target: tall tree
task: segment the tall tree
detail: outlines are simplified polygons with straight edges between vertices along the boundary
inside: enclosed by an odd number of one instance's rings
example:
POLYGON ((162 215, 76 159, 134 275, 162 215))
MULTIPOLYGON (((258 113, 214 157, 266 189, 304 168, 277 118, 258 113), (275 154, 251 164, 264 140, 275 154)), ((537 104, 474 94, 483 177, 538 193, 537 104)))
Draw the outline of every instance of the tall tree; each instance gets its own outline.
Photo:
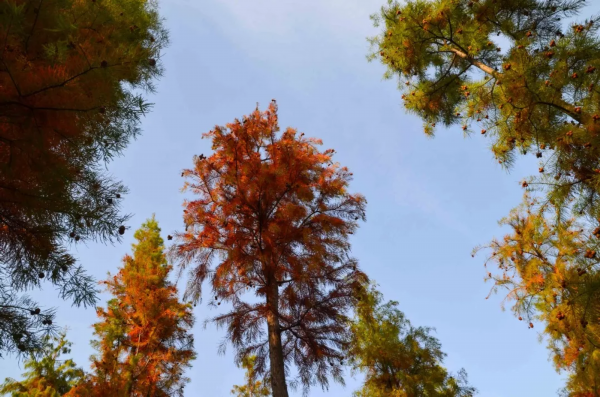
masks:
POLYGON ((82 379, 84 374, 82 369, 76 367, 72 359, 60 360, 61 355, 70 354, 70 348, 72 344, 66 340, 66 333, 64 332, 57 337, 44 336, 41 351, 36 354, 30 353, 25 363, 25 367, 28 371, 23 374, 24 380, 20 381, 9 378, 7 378, 4 384, 0 385, 0 395, 10 395, 13 397, 58 397, 65 394, 82 379))
POLYGON ((126 191, 125 187, 107 176, 102 166, 125 148, 128 142, 139 133, 140 116, 149 109, 139 89, 153 90, 153 80, 162 72, 157 58, 167 39, 153 0, 11 0, 0 2, 0 36, 2 40, 0 51, 0 318, 0 351, 35 350, 41 346, 40 331, 49 331, 53 310, 45 310, 39 317, 36 303, 20 295, 21 291, 40 286, 45 279, 60 290, 60 296, 76 304, 93 305, 96 296, 92 281, 83 272, 67 249, 69 244, 90 240, 113 241, 126 231, 123 224, 129 217, 119 213, 119 199, 126 191))
POLYGON ((247 382, 243 385, 234 385, 231 394, 237 397, 266 397, 271 396, 271 389, 265 382, 257 379, 255 367, 256 356, 248 356, 243 358, 241 363, 246 372, 245 377, 247 382))
POLYGON ((319 151, 320 139, 308 138, 291 128, 278 135, 277 105, 274 100, 263 114, 257 109, 249 116, 222 127, 217 126, 204 136, 212 139, 214 154, 207 158, 203 155, 194 157, 194 168, 185 170, 183 175, 190 179, 184 187, 200 197, 184 203, 184 219, 187 232, 177 234, 178 244, 173 246, 173 257, 179 260, 182 270, 191 265, 186 295, 195 301, 200 300, 203 282, 208 278, 214 295, 211 305, 219 306, 224 301, 232 304, 232 310, 213 319, 217 325, 227 327, 227 338, 237 350, 237 360, 256 354, 256 372, 263 375, 268 358, 273 397, 288 397, 286 375, 292 362, 298 371, 298 380, 306 392, 311 384, 319 383, 324 388, 328 386, 328 376, 343 383, 340 361, 343 355, 341 348, 348 331, 341 320, 353 302, 353 289, 366 277, 357 267, 356 261, 350 258, 348 237, 356 230, 358 220, 365 219, 365 200, 361 195, 348 193, 347 188, 352 176, 348 169, 332 162, 333 150, 319 151))
POLYGON ((114 298, 109 301, 107 309, 97 308, 101 321, 93 326, 99 339, 91 343, 99 353, 92 357, 92 374, 80 385, 71 391, 70 396, 140 396, 182 396, 184 385, 190 380, 182 374, 196 356, 193 350, 193 336, 188 333, 194 323, 190 303, 180 303, 177 294, 177 288, 167 279, 172 267, 167 263, 163 250, 163 243, 157 221, 152 217, 133 235, 138 242, 132 245, 133 256, 124 256, 124 265, 116 275, 103 282, 114 298))
POLYGON ((440 342, 430 334, 432 329, 428 327, 413 327, 409 321, 397 307, 398 303, 393 300, 383 304, 383 297, 373 284, 359 292, 360 300, 357 305, 355 318, 351 321, 351 342, 348 347, 347 354, 351 366, 357 371, 364 372, 366 377, 363 387, 354 393, 355 397, 443 397, 474 396, 476 389, 468 385, 466 373, 462 368, 454 377, 441 365, 446 354, 442 352, 440 342))

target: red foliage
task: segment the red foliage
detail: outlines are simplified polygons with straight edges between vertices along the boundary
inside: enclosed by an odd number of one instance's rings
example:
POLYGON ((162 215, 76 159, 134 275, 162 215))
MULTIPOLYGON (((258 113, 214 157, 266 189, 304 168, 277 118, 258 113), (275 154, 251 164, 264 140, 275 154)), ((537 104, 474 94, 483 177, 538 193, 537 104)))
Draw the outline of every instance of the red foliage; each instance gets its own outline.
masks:
POLYGON ((227 327, 228 338, 238 351, 238 360, 255 353, 257 373, 264 373, 267 356, 270 362, 270 373, 274 396, 287 396, 285 381, 285 363, 292 362, 298 368, 300 382, 307 387, 315 381, 327 386, 329 375, 342 382, 339 361, 343 356, 342 349, 348 330, 340 319, 353 302, 353 292, 367 277, 357 269, 356 262, 348 256, 350 248, 348 237, 357 229, 357 220, 364 220, 366 200, 361 195, 348 193, 347 188, 352 175, 347 169, 331 162, 334 150, 319 151, 320 140, 306 137, 289 128, 279 136, 276 105, 273 101, 262 115, 258 109, 249 116, 223 127, 218 127, 203 136, 212 138, 214 154, 206 159, 203 155, 194 158, 195 168, 183 171, 191 180, 184 185, 200 198, 185 203, 184 219, 187 232, 177 234, 178 245, 174 247, 173 255, 180 260, 183 268, 191 264, 187 295, 197 300, 201 297, 202 284, 208 277, 217 303, 224 301, 232 304, 232 311, 213 319, 218 325, 227 327), (247 299, 251 293, 257 298, 247 299))

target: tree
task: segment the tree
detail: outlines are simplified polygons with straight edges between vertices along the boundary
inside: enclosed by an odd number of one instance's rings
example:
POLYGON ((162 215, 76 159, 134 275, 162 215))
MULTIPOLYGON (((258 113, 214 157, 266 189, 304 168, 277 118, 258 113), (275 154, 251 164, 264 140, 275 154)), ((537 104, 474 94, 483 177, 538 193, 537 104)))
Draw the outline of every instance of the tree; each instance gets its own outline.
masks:
POLYGON ((495 240, 487 246, 475 249, 474 253, 484 248, 491 252, 486 261, 486 265, 493 264, 497 271, 489 270, 487 279, 494 281, 493 292, 503 289, 507 291, 506 301, 513 302, 512 311, 532 329, 534 320, 541 320, 545 325, 544 334, 548 337, 550 350, 557 370, 568 370, 570 374, 564 393, 571 396, 600 396, 600 326, 597 321, 600 316, 600 276, 596 252, 600 250, 600 227, 592 233, 586 232, 585 225, 573 218, 557 222, 550 221, 550 215, 560 212, 560 207, 534 199, 526 194, 522 205, 512 211, 509 216, 501 220, 500 224, 509 226, 512 230, 501 240, 495 240))
POLYGON ((75 363, 70 359, 64 360, 59 359, 61 355, 70 353, 70 348, 72 344, 66 340, 66 333, 64 332, 57 337, 44 336, 43 341, 42 350, 35 355, 31 352, 28 358, 25 362, 25 368, 29 370, 23 374, 24 380, 19 381, 9 378, 0 387, 0 395, 10 395, 14 397, 58 397, 67 393, 83 376, 83 370, 76 367, 75 363))
POLYGON ((132 245, 133 257, 125 256, 124 265, 116 275, 103 282, 114 297, 109 301, 107 309, 98 308, 97 313, 101 320, 93 326, 99 339, 91 343, 99 353, 92 357, 92 374, 68 395, 75 396, 182 396, 184 385, 190 380, 182 374, 196 356, 193 350, 193 336, 188 333, 194 322, 190 304, 181 303, 177 296, 177 288, 166 279, 172 268, 167 262, 163 250, 163 243, 157 221, 152 217, 134 235, 138 243, 132 245))
POLYGON ((394 301, 383 303, 383 295, 375 289, 375 285, 371 284, 357 294, 360 299, 356 307, 356 316, 351 322, 351 341, 347 350, 347 356, 350 364, 355 371, 365 372, 366 378, 363 387, 353 394, 357 397, 382 397, 386 396, 401 397, 445 397, 472 396, 476 393, 476 389, 468 385, 466 372, 462 369, 455 376, 451 376, 441 364, 446 354, 441 351, 441 345, 437 339, 430 334, 432 327, 413 327, 409 321, 397 307, 398 303, 394 301))
POLYGON ((36 316, 37 304, 19 292, 37 287, 44 279, 60 290, 60 297, 85 306, 94 304, 96 299, 94 284, 68 252, 68 245, 89 240, 112 241, 119 240, 128 216, 119 213, 119 200, 126 191, 123 185, 107 176, 101 167, 113 157, 121 153, 131 139, 138 135, 141 115, 149 109, 138 89, 153 90, 152 81, 162 72, 157 57, 168 40, 153 1, 139 0, 11 0, 0 2, 0 34, 3 43, 0 55, 0 309, 0 352, 35 351, 42 345, 41 335, 52 330, 50 326, 54 311, 49 309, 36 316))
POLYGON ((600 63, 597 17, 564 28, 561 19, 576 14, 585 4, 585 0, 473 0, 409 0, 401 7, 397 2, 389 0, 379 15, 372 16, 376 26, 385 23, 385 31, 381 36, 370 39, 374 50, 369 59, 380 58, 387 67, 386 77, 399 76, 405 107, 424 120, 426 133, 432 135, 436 124, 461 125, 465 133, 470 133, 473 125, 480 125, 481 133, 492 138, 492 151, 503 167, 510 168, 517 152, 534 154, 540 161, 539 176, 523 183, 544 189, 549 198, 562 205, 569 206, 568 198, 575 197, 574 208, 578 214, 587 214, 595 219, 600 217, 600 207, 597 203, 600 175, 600 122, 600 89, 597 84, 600 77, 596 70, 600 63), (503 49, 494 40, 499 36, 509 44, 503 49))
POLYGON ((598 277, 594 246, 600 220, 598 197, 600 186, 600 107, 597 69, 600 64, 597 16, 566 26, 560 19, 576 15, 585 4, 584 0, 472 0, 417 0, 407 2, 402 6, 392 0, 373 18, 376 25, 385 24, 385 33, 370 40, 374 49, 368 59, 379 57, 388 67, 386 78, 398 74, 406 108, 423 119, 426 133, 432 135, 437 122, 448 126, 459 124, 467 134, 478 124, 483 135, 492 137, 492 151, 503 167, 510 168, 518 152, 535 154, 541 160, 538 175, 521 182, 528 193, 541 192, 539 197, 527 196, 523 205, 502 222, 515 227, 515 233, 491 244, 502 275, 494 276, 495 285, 509 287, 509 300, 515 299, 515 315, 528 318, 530 328, 535 317, 544 321, 558 369, 572 370, 567 390, 586 390, 597 382, 598 367, 590 364, 595 350, 586 319, 600 303, 599 289, 593 281, 598 277), (559 285, 564 281, 575 281, 573 288, 559 285), (496 40, 498 36, 509 46, 502 49, 496 40), (537 208, 529 202, 534 198, 541 204, 537 208), (579 337, 574 337, 572 328, 579 329, 579 337), (573 231, 578 237, 567 237, 573 231), (577 281, 581 277, 589 281, 577 281))
POLYGON ((201 296, 203 282, 209 278, 214 300, 211 305, 217 306, 224 302, 233 304, 230 311, 213 319, 217 325, 227 327, 227 338, 237 350, 237 362, 248 355, 256 355, 256 373, 263 375, 268 356, 271 384, 274 397, 288 397, 286 375, 292 362, 298 371, 298 381, 306 392, 311 384, 328 385, 328 377, 343 383, 340 361, 342 357, 341 347, 348 331, 341 320, 354 301, 353 290, 366 277, 357 267, 356 261, 350 258, 348 236, 356 231, 358 219, 365 219, 365 200, 361 195, 348 193, 347 188, 352 175, 347 168, 332 163, 333 150, 317 151, 320 140, 308 138, 291 128, 278 136, 277 107, 274 100, 262 115, 258 109, 249 116, 213 130, 203 136, 212 139, 214 154, 207 158, 203 155, 194 157, 194 168, 185 170, 183 175, 192 180, 185 183, 184 188, 198 195, 198 199, 184 203, 185 232, 176 234, 177 244, 173 246, 172 256, 179 261, 182 270, 192 264, 186 295, 197 302, 201 296), (213 259, 219 260, 213 268, 213 259), (245 299, 254 294, 254 300, 245 299))
POLYGON ((230 394, 240 397, 260 397, 262 396, 267 397, 271 396, 271 391, 267 384, 257 379, 255 367, 256 356, 249 356, 242 359, 242 366, 246 371, 246 384, 241 386, 235 385, 234 386, 230 394))
POLYGON ((370 40, 375 50, 368 59, 379 57, 388 68, 386 78, 398 74, 406 108, 424 119, 426 133, 431 135, 437 122, 447 126, 458 124, 468 133, 471 124, 482 126, 481 133, 493 139, 492 151, 504 167, 512 165, 516 151, 535 154, 542 162, 537 183, 546 185, 552 194, 562 200, 575 193, 581 198, 579 207, 595 217, 600 216, 600 209, 594 204, 597 192, 600 123, 598 75, 595 70, 600 64, 600 42, 597 36, 596 17, 581 24, 573 24, 563 34, 560 18, 574 15, 584 6, 584 0, 475 0, 413 0, 401 6, 395 1, 388 1, 388 7, 383 7, 380 15, 371 16, 377 27, 382 22, 386 25, 383 35, 370 40), (502 49, 494 40, 498 35, 508 42, 508 48, 502 49))

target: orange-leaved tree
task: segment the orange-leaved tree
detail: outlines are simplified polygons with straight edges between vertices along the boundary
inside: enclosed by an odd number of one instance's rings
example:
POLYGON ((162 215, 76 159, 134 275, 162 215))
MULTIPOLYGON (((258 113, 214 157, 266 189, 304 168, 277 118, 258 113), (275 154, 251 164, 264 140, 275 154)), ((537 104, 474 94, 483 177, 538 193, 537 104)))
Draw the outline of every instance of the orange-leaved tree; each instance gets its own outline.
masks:
POLYGON ((196 301, 200 299, 204 280, 209 279, 214 298, 211 305, 220 305, 223 301, 233 305, 230 311, 213 319, 217 325, 226 327, 228 339, 237 350, 237 362, 250 355, 256 355, 256 374, 265 374, 267 359, 270 365, 270 380, 274 397, 288 397, 286 377, 292 363, 299 373, 292 384, 301 383, 305 392, 312 383, 327 388, 329 376, 341 383, 343 348, 349 330, 341 320, 354 302, 353 291, 367 279, 349 255, 349 237, 356 229, 358 220, 365 220, 366 199, 358 194, 350 194, 347 189, 352 176, 348 169, 332 162, 333 150, 319 151, 320 140, 306 137, 290 127, 278 135, 277 107, 274 100, 263 114, 258 109, 249 116, 203 135, 212 139, 214 154, 207 158, 201 155, 194 158, 194 168, 185 170, 183 175, 189 178, 184 187, 200 197, 184 203, 185 232, 177 234, 178 243, 173 246, 172 256, 180 261, 181 269, 190 268, 187 295, 196 301))
POLYGON ((194 322, 190 304, 180 303, 177 294, 177 289, 167 278, 172 268, 167 262, 163 250, 163 243, 157 221, 152 217, 134 235, 138 242, 133 245, 133 257, 125 256, 124 265, 116 275, 104 282, 115 298, 109 301, 107 310, 98 307, 97 312, 102 321, 93 325, 99 340, 91 342, 99 353, 91 358, 93 373, 81 384, 70 392, 72 396, 183 396, 183 386, 190 380, 182 374, 196 356, 193 350, 193 336, 188 333, 194 322))
POLYGON ((566 218, 561 212, 560 206, 525 194, 523 203, 511 212, 509 216, 501 220, 501 224, 511 227, 512 231, 501 239, 495 239, 486 247, 491 252, 485 264, 495 265, 495 269, 490 269, 486 278, 495 282, 492 291, 507 290, 506 300, 513 303, 512 310, 529 328, 533 328, 533 320, 542 320, 545 326, 544 333, 547 337, 556 369, 569 372, 569 378, 564 391, 566 395, 582 397, 600 395, 600 307, 598 303, 600 286, 599 261, 596 252, 600 252, 600 227, 589 233, 586 229, 586 224, 573 217, 555 222, 555 218, 566 218))
POLYGON ((41 280, 47 280, 59 288, 61 296, 78 304, 93 305, 96 296, 92 281, 78 268, 66 245, 92 239, 104 241, 118 239, 125 230, 123 224, 128 217, 119 213, 118 200, 126 190, 122 184, 111 179, 103 172, 102 165, 123 150, 129 141, 139 133, 140 116, 150 107, 136 88, 152 89, 152 82, 161 72, 158 56, 168 40, 153 1, 139 0, 13 0, 0 2, 0 28, 2 43, 0 50, 0 292, 0 351, 35 350, 41 346, 40 330, 48 331, 53 311, 40 311, 35 302, 19 295, 20 291, 39 286, 41 280))

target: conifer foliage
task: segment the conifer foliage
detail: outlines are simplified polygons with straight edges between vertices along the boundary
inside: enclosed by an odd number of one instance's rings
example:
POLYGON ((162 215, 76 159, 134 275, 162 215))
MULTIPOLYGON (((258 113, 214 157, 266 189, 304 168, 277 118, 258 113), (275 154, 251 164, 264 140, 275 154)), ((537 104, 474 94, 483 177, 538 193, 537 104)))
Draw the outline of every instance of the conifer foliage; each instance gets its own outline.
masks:
POLYGON ((9 378, 7 378, 4 384, 0 385, 0 395, 9 395, 13 397, 57 397, 65 395, 74 386, 82 379, 84 374, 82 369, 76 367, 75 363, 70 359, 60 360, 61 355, 70 354, 70 349, 71 343, 66 340, 66 332, 61 332, 58 337, 44 336, 41 351, 36 354, 30 353, 28 357, 25 361, 25 367, 28 371, 23 374, 25 380, 19 381, 9 378))
POLYGON ((257 379, 255 367, 256 356, 246 356, 242 361, 242 366, 246 371, 245 377, 247 382, 243 385, 234 385, 231 394, 237 397, 267 397, 271 396, 271 391, 267 384, 262 381, 257 379))
POLYGON ((208 157, 202 155, 194 157, 194 168, 185 170, 183 175, 188 178, 184 188, 199 197, 184 203, 185 232, 176 234, 177 244, 173 246, 173 257, 178 259, 183 268, 189 268, 189 280, 186 295, 197 301, 201 296, 203 282, 208 279, 212 291, 211 304, 218 307, 222 302, 231 304, 231 310, 214 318, 216 324, 227 328, 227 338, 236 349, 238 362, 250 355, 256 355, 256 373, 263 375, 269 360, 271 385, 274 397, 288 397, 286 377, 292 364, 298 372, 297 380, 307 392, 309 385, 317 383, 327 388, 329 376, 342 383, 342 347, 348 331, 341 319, 354 302, 353 291, 366 277, 357 267, 356 261, 349 257, 349 236, 357 229, 357 221, 365 219, 365 200, 361 195, 348 193, 347 188, 352 176, 348 169, 333 162, 334 150, 319 151, 320 140, 306 137, 290 127, 279 135, 276 102, 272 101, 267 111, 261 113, 258 109, 249 116, 203 135, 212 139, 214 154, 208 157))
POLYGON ((116 275, 104 282, 108 290, 114 297, 108 304, 107 309, 97 308, 101 321, 93 326, 99 339, 91 343, 99 353, 92 357, 92 374, 80 385, 71 391, 71 396, 166 396, 182 396, 184 385, 190 380, 182 374, 196 356, 193 350, 193 336, 188 333, 194 323, 190 304, 181 303, 177 296, 177 289, 167 278, 171 270, 163 253, 163 243, 157 221, 152 217, 133 235, 137 241, 133 246, 133 256, 124 256, 124 265, 116 275))
POLYGON ((495 240, 485 248, 490 253, 485 266, 494 264, 494 269, 489 268, 487 278, 494 282, 493 291, 506 290, 506 301, 511 302, 514 315, 531 329, 534 325, 533 321, 538 320, 543 322, 554 362, 558 370, 566 370, 571 373, 564 393, 571 396, 597 396, 600 392, 600 275, 598 269, 599 262, 596 252, 600 252, 600 229, 591 234, 587 232, 584 224, 572 218, 559 222, 551 222, 559 210, 549 203, 544 203, 525 195, 524 203, 499 223, 513 229, 501 240, 495 240))
POLYGON ((493 289, 506 288, 515 313, 529 328, 534 328, 534 319, 543 320, 557 369, 570 371, 571 376, 564 393, 576 396, 598 395, 600 388, 600 372, 597 325, 600 302, 597 253, 600 234, 600 91, 598 85, 600 61, 600 42, 597 16, 567 24, 561 20, 583 11, 585 0, 410 0, 402 4, 390 0, 373 19, 376 25, 386 25, 383 34, 370 40, 375 51, 368 58, 379 58, 388 67, 387 78, 398 74, 406 108, 424 119, 426 134, 432 134, 437 123, 460 125, 465 133, 481 128, 481 134, 491 138, 493 155, 505 167, 511 167, 517 153, 535 155, 540 162, 533 176, 521 183, 527 192, 523 204, 500 222, 513 228, 513 232, 500 241, 495 240, 486 247, 492 251, 488 261, 496 264, 498 272, 486 271, 495 284, 493 289))
POLYGON ((347 350, 349 362, 353 369, 366 374, 364 386, 353 394, 357 397, 464 397, 475 395, 477 389, 468 385, 466 373, 462 368, 455 376, 451 376, 441 364, 446 354, 441 351, 441 346, 438 340, 430 334, 433 329, 426 327, 413 327, 409 321, 397 307, 398 303, 393 301, 383 303, 383 295, 372 285, 358 292, 359 301, 356 307, 356 315, 351 324, 351 342, 347 350))
POLYGON ((124 222, 128 217, 119 213, 119 200, 126 190, 123 185, 110 179, 103 171, 101 166, 124 149, 128 142, 139 133, 140 116, 150 108, 137 89, 153 89, 152 82, 162 71, 157 57, 168 40, 152 0, 9 0, 0 2, 0 191, 0 317, 0 351, 32 350, 41 347, 40 330, 50 330, 46 321, 52 317, 52 311, 44 311, 43 319, 29 315, 38 308, 35 303, 19 295, 19 291, 38 286, 46 280, 59 288, 61 296, 77 304, 92 305, 95 301, 94 285, 77 266, 66 245, 92 239, 104 241, 118 239, 125 230, 124 222))
POLYGON ((381 35, 370 39, 374 50, 368 59, 379 59, 388 67, 386 77, 398 76, 405 108, 423 118, 426 134, 433 134, 436 124, 459 125, 467 133, 477 130, 492 140, 492 153, 503 167, 511 166, 517 153, 533 155, 541 161, 528 185, 543 188, 551 198, 566 205, 566 198, 576 196, 576 210, 600 219, 600 207, 597 202, 600 185, 600 73, 600 47, 598 16, 566 26, 561 20, 580 12, 586 0, 410 0, 402 3, 390 0, 378 15, 371 16, 377 26, 385 27, 381 35))

